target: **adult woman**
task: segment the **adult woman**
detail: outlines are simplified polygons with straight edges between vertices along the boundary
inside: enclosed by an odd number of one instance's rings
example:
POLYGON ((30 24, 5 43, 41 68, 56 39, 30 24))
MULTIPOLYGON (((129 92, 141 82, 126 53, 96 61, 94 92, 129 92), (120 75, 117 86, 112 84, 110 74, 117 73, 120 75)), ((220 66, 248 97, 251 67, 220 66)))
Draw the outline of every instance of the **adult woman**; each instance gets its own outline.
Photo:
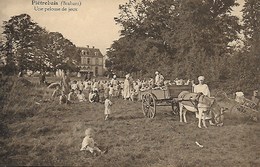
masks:
POLYGON ((123 97, 125 100, 130 98, 131 93, 130 82, 130 74, 127 74, 125 77, 124 86, 123 93, 123 97))

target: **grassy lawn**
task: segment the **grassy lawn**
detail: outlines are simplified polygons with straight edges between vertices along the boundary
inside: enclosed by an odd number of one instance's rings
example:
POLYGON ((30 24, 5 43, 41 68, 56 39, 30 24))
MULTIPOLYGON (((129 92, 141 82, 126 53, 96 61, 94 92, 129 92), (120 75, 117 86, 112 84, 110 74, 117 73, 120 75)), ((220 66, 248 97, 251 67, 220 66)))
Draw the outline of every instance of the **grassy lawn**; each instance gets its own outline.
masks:
POLYGON ((153 119, 145 118, 142 113, 141 102, 132 102, 119 99, 112 99, 113 104, 112 109, 113 111, 111 120, 104 121, 104 104, 92 104, 87 102, 68 105, 59 105, 57 100, 48 102, 43 100, 49 98, 52 91, 38 85, 30 84, 23 80, 13 82, 13 84, 5 85, 11 87, 1 112, 0 141, 0 165, 17 165, 48 166, 52 165, 59 166, 111 166, 115 167, 134 166, 152 166, 157 167, 174 166, 229 166, 260 166, 260 131, 259 122, 253 122, 242 117, 235 116, 229 112, 226 113, 224 127, 219 127, 211 126, 206 129, 201 129, 197 128, 197 121, 195 117, 191 112, 187 114, 187 124, 179 122, 179 117, 172 115, 170 107, 164 107, 158 108, 157 116, 153 119), (96 134, 94 138, 101 149, 108 149, 108 153, 98 156, 94 156, 87 152, 79 152, 85 129, 89 127, 93 128, 96 134), (196 141, 203 145, 203 148, 198 147, 195 143, 196 141))

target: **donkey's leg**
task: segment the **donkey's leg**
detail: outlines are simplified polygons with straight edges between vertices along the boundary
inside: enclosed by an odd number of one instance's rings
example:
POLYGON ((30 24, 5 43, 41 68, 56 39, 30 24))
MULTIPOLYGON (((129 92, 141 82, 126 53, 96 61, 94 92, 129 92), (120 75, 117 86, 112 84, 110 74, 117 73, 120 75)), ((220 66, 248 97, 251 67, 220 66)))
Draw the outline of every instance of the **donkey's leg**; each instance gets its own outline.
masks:
POLYGON ((183 112, 183 114, 184 122, 187 123, 186 116, 187 109, 186 108, 183 112))
POLYGON ((180 118, 180 122, 182 122, 182 118, 183 110, 183 106, 180 102, 179 105, 179 112, 180 118))
POLYGON ((198 127, 201 128, 201 124, 202 114, 202 110, 200 109, 198 109, 199 114, 199 118, 198 127))
POLYGON ((206 129, 207 128, 205 118, 206 120, 206 115, 207 114, 203 113, 203 125, 206 129))
MULTIPOLYGON (((212 126, 216 125, 212 122, 213 118, 213 115, 211 109, 209 112, 209 117, 211 117, 211 119, 209 121, 210 125, 212 126)), ((214 114, 214 116, 215 116, 215 115, 214 114)))

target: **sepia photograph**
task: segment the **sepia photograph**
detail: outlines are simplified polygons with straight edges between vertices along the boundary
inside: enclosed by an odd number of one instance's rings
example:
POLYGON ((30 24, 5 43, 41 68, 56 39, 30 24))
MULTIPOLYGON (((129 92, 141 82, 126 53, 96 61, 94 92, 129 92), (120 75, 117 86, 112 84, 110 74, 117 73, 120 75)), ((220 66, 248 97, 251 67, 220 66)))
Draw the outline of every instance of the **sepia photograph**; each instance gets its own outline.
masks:
POLYGON ((260 92, 260 19, 260 0, 254 0, 0 0, 0 166, 75 166, 100 167, 260 167, 260 92))

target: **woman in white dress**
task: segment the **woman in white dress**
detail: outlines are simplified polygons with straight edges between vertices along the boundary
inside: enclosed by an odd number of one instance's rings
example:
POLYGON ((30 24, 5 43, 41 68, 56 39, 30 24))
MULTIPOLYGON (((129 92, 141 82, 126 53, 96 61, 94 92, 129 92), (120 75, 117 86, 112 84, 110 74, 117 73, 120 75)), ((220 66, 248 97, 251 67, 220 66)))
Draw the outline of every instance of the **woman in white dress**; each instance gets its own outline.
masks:
POLYGON ((128 74, 124 77, 126 77, 124 82, 123 97, 125 100, 130 98, 131 93, 130 82, 129 77, 130 79, 130 74, 128 74))

